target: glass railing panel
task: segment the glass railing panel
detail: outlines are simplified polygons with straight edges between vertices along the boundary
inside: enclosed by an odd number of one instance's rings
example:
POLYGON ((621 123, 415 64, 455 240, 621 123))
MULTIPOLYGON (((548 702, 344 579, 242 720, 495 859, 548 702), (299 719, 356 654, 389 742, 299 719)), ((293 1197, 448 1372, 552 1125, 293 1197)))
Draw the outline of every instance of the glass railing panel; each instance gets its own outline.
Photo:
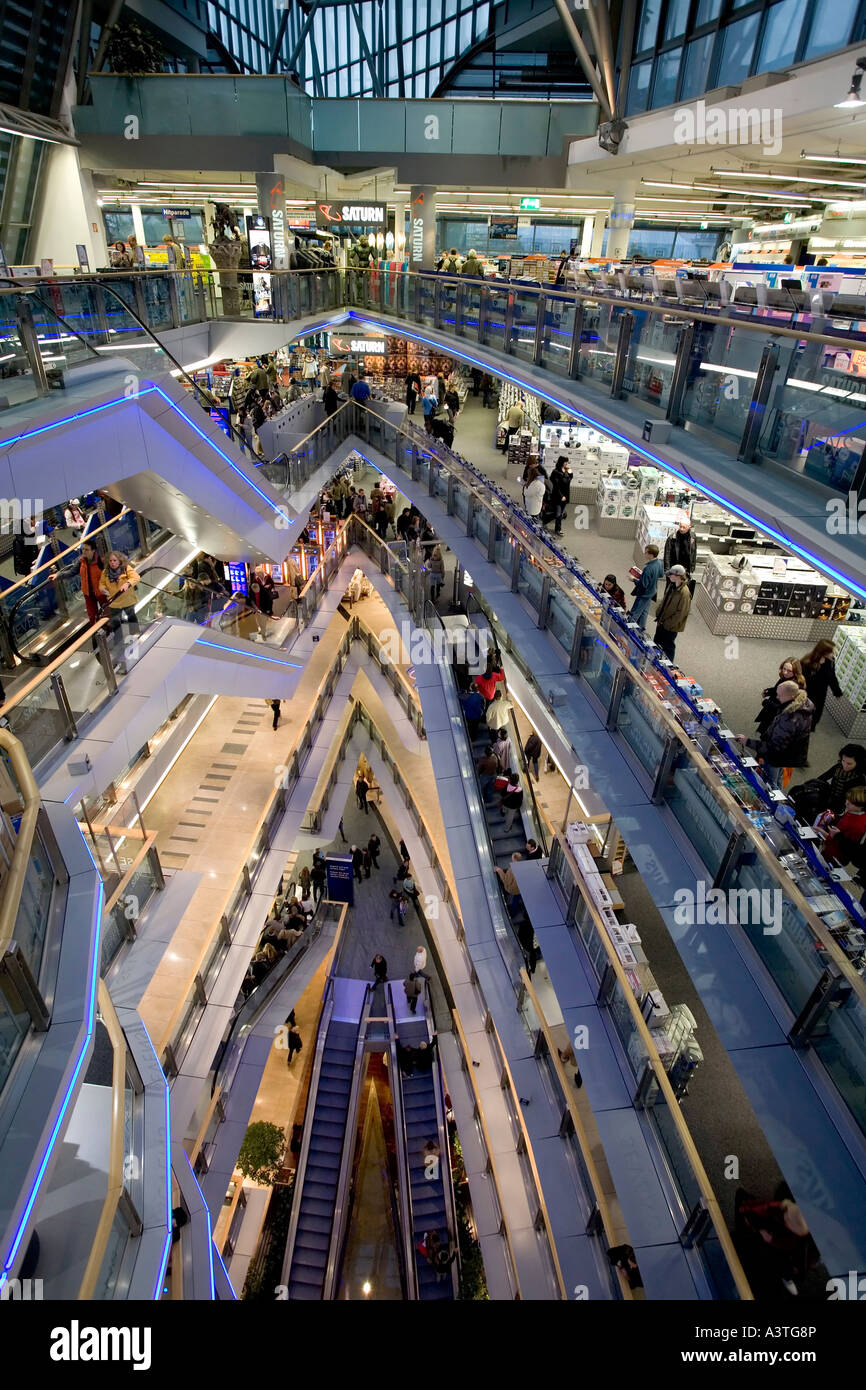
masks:
POLYGON ((428 276, 422 276, 416 282, 415 288, 416 302, 416 317, 419 322, 428 326, 433 326, 435 319, 435 292, 436 282, 435 278, 428 276))
POLYGON ((567 653, 571 653, 575 627, 579 611, 577 605, 554 586, 551 590, 547 625, 549 630, 560 643, 567 653))
POLYGON ((481 341, 502 351, 508 351, 505 339, 505 327, 508 305, 508 287, 500 288, 495 281, 485 281, 486 308, 483 314, 482 335, 481 341))
POLYGON ((122 1208, 118 1207, 115 1213, 99 1275, 94 1289, 93 1298, 99 1301, 107 1301, 113 1298, 121 1273, 125 1253, 133 1234, 127 1218, 122 1208))
POLYGON ((608 1011, 626 1054, 636 1082, 640 1079, 648 1063, 648 1052, 623 989, 617 981, 614 985, 608 1001, 608 1011))
POLYGON ((690 1160, 663 1092, 657 1087, 654 1103, 647 1110, 667 1159, 669 1167, 683 1200, 686 1213, 692 1210, 701 1200, 701 1190, 690 1160))
POLYGON ((470 495, 468 490, 462 483, 456 482, 455 483, 452 493, 454 512, 462 522, 467 523, 469 515, 469 501, 470 495))
POLYGON ((844 370, 844 363, 851 361, 851 354, 841 354, 812 343, 807 344, 802 352, 791 352, 786 341, 782 343, 779 371, 774 379, 780 383, 771 397, 759 445, 761 455, 803 472, 823 485, 844 493, 849 492, 863 452, 856 436, 862 436, 866 427, 866 382, 844 370))
POLYGON ((723 1301, 737 1301, 741 1296, 724 1250, 717 1236, 711 1235, 704 1238, 697 1247, 703 1263, 705 1271, 713 1287, 715 1299, 723 1301))
POLYGON ((65 740, 67 733, 67 721, 48 679, 38 684, 10 709, 4 712, 12 733, 21 741, 31 766, 35 768, 51 751, 65 740))
POLYGON ((663 727, 658 723, 657 712, 653 707, 652 698, 642 693, 636 684, 629 680, 625 685, 617 719, 617 728, 650 777, 654 778, 660 764, 665 745, 663 727))
POLYGON ((64 281, 50 288, 51 301, 57 312, 70 326, 84 337, 93 345, 107 341, 101 309, 100 291, 93 282, 83 280, 79 281, 64 281))
POLYGON ((130 511, 112 520, 102 533, 102 540, 107 555, 111 550, 116 550, 126 555, 130 556, 139 550, 139 536, 135 513, 130 511))
POLYGON ((11 982, 0 980, 0 1093, 4 1088, 20 1049, 29 1031, 31 1024, 30 1016, 11 986, 11 982), (7 984, 10 990, 7 995, 7 984))
POLYGON ((474 341, 478 341, 481 306, 481 285, 474 281, 463 282, 462 291, 462 308, 460 316, 460 330, 462 335, 474 341))
POLYGON ((144 1087, 132 1056, 127 1051, 124 1093, 124 1186, 137 1212, 141 1213, 144 1209, 144 1167, 143 1163, 144 1141, 144 1087))
POLYGON ((811 1046, 832 1078, 862 1130, 866 1133, 866 1094, 862 1080, 866 1074, 866 1007, 852 992, 842 1004, 827 1011, 817 1029, 810 1034, 811 1046))
POLYGON ((439 278, 439 322, 443 331, 453 333, 457 332, 457 299, 458 281, 451 279, 439 278))
POLYGON ((17 653, 24 658, 44 653, 50 633, 69 618, 74 623, 84 622, 86 608, 81 592, 77 559, 74 565, 59 564, 8 593, 0 596, 0 610, 17 653))
POLYGON ((476 506, 472 515, 471 535, 476 539, 486 548, 489 543, 489 535, 492 518, 484 506, 476 506))
MULTIPOLYGON (((16 312, 17 299, 15 295, 3 293, 0 297, 0 395, 11 407, 34 399, 38 394, 18 326, 16 312)), ((4 438, 16 432, 4 425, 1 432, 4 438)))
POLYGON ((538 566, 525 554, 521 553, 518 572, 518 593, 525 598, 536 612, 540 611, 544 575, 538 566))
MULTIPOLYGON (((156 331, 172 327, 174 319, 171 301, 171 278, 167 275, 145 275, 140 277, 138 281, 139 290, 146 310, 144 317, 148 325, 156 331)), ((181 300, 188 277, 178 274, 173 277, 179 300, 181 300)), ((130 306, 137 311, 139 307, 134 299, 130 306)))
POLYGON ((585 383, 603 390, 609 393, 612 382, 616 350, 616 337, 610 337, 609 324, 609 306, 597 307, 586 305, 579 355, 579 376, 585 383))
POLYGON ((737 902, 736 919, 771 975, 794 1014, 799 1015, 819 978, 822 967, 814 936, 798 908, 783 893, 774 877, 759 859, 755 850, 749 849, 743 853, 726 882, 729 903, 737 902), (744 890, 749 898, 733 899, 731 890, 744 890))
MULTIPOLYGON (((92 360, 93 355, 88 343, 84 342, 59 321, 52 309, 42 303, 39 295, 31 295, 28 300, 31 310, 39 349, 50 383, 52 371, 63 371, 82 362, 92 360)), ((43 289, 41 293, 45 295, 47 291, 43 289)))
POLYGON ((675 752, 670 773, 661 789, 663 800, 672 812, 713 879, 721 864, 731 837, 736 828, 735 823, 717 801, 712 790, 700 775, 688 749, 679 746, 675 752))
POLYGON ((696 326, 695 338, 684 389, 681 408, 684 420, 714 431, 737 443, 742 437, 761 359, 768 338, 752 330, 734 327, 729 324, 716 326, 702 324, 696 326))
POLYGON ((495 542, 495 556, 496 562, 507 575, 511 575, 515 542, 509 533, 499 526, 495 542))
POLYGON ((683 330, 680 322, 666 323, 661 315, 647 314, 637 310, 627 358, 623 389, 625 395, 639 399, 665 412, 668 404, 679 340, 683 330))
POLYGON ((575 318, 575 301, 566 299, 557 295, 547 295, 541 346, 541 365, 546 369, 560 375, 567 375, 575 318))
POLYGON ((595 693, 605 708, 609 706, 614 676, 618 667, 607 642, 591 630, 584 634, 581 642, 579 658, 579 673, 595 693))
POLYGON ((15 922, 14 939, 20 948, 35 979, 39 978, 54 889, 54 875, 50 859, 38 829, 33 840, 15 922))
POLYGON ((513 297, 510 351, 513 355, 527 361, 534 361, 535 341, 539 296, 537 292, 523 291, 515 291, 513 297))

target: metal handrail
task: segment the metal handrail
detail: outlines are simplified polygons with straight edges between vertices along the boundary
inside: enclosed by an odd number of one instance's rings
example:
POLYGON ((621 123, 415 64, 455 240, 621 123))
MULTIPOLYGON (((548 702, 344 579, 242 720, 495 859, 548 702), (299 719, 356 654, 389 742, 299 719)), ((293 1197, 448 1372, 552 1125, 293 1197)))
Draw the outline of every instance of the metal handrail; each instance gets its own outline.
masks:
MULTIPOLYGON (((104 1259, 116 1212, 124 1189, 124 1158, 125 1136, 124 1132, 127 1043, 104 979, 99 979, 97 996, 100 1014, 112 1046, 112 1088, 107 1187, 96 1231, 77 1295, 78 1301, 89 1301, 93 1299, 97 1281, 104 1259)), ((141 1162, 141 1156, 133 1155, 137 1162, 141 1162)))
POLYGON ((31 855, 41 803, 37 785, 22 743, 7 727, 0 727, 0 746, 6 753, 21 792, 24 807, 14 844, 12 862, 3 882, 3 892, 0 898, 0 958, 13 940, 22 893, 31 855))
POLYGON ((342 1147, 327 1264, 323 1288, 323 1300, 328 1301, 334 1298, 336 1284, 343 1255, 343 1246, 349 1207, 348 1199, 350 1180, 353 1168, 364 1053, 366 1049, 366 1038, 372 1003, 373 987, 367 983, 356 1045, 354 1067, 342 1147))
POLYGON ((403 1259, 406 1272, 406 1292, 409 1300, 419 1300, 419 1289, 414 1240, 415 1227, 409 1163, 409 1151, 402 1083, 402 1073, 399 1066, 397 1050, 397 1028, 396 1009, 393 997, 393 983, 389 981, 385 988, 390 1034, 388 1051, 398 1168, 400 1174, 399 1189, 399 1201, 403 1239, 401 1243, 403 1259))
POLYGON ((748 1300, 753 1298, 750 1286, 728 1230, 718 1201, 667 1075, 651 1033, 596 905, 585 889, 582 875, 569 845, 563 837, 557 837, 557 841, 566 858, 584 906, 591 916, 596 933, 601 939, 610 968, 616 977, 621 993, 625 998, 632 1022, 639 1035, 655 1078, 671 1116, 741 1299, 748 1300))
MULTIPOLYGON (((437 1046, 435 1052, 433 1070, 435 1074, 433 1087, 438 1129, 440 1140, 440 1162, 446 1209, 446 1220, 452 1247, 457 1257, 451 1266, 452 1288, 456 1298, 458 1292, 460 1268, 462 1264, 459 1242, 459 1232, 451 1162, 450 1141, 444 1105, 445 1088, 441 1057, 437 1046)), ((435 1032, 435 1021, 429 980, 424 980, 424 993, 428 1008, 428 1019, 435 1032)))

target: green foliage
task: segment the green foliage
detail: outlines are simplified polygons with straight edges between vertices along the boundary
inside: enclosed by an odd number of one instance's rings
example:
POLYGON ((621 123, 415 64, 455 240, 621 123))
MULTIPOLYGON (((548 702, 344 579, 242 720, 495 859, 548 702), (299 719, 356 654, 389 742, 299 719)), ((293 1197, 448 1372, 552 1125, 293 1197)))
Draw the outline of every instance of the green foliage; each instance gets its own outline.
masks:
POLYGON ((294 1190, 294 1172, 287 1183, 274 1185, 258 1249, 250 1265, 242 1295, 244 1301, 274 1302, 277 1288, 280 1283, 288 1235, 294 1190))
POLYGON ((166 51, 154 32, 127 13, 119 20, 108 42, 105 58, 113 73, 134 76, 163 72, 165 65, 166 51))
POLYGON ((250 1125, 243 1140, 237 1162, 237 1167, 244 1176, 262 1184, 272 1184, 280 1168, 285 1148, 285 1133, 284 1129, 269 1122, 259 1121, 250 1125))

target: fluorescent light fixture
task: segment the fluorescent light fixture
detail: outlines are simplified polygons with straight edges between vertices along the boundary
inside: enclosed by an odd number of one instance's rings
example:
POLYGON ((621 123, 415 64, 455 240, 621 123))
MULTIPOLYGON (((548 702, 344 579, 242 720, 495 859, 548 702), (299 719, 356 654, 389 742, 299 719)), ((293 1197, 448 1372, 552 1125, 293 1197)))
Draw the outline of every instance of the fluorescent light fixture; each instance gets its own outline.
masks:
MULTIPOLYGON (((720 194, 733 194, 742 196, 745 190, 720 186, 689 183, 667 183, 645 179, 641 179, 641 185, 664 189, 680 188, 695 191, 707 191, 720 194)), ((774 200, 778 198, 777 192, 772 190, 754 190, 749 191, 749 197, 764 198, 774 200)), ((789 195, 793 202, 807 206, 814 200, 796 195, 789 195)))
POLYGON ((823 155, 801 151, 800 158, 808 161, 812 161, 827 164, 842 164, 849 165, 866 166, 866 158, 841 156, 837 154, 833 155, 823 155))
POLYGON ((866 191, 866 184, 838 179, 831 179, 819 177, 810 178, 805 176, 798 176, 728 170, 723 170, 712 168, 710 172, 725 178, 748 179, 764 179, 789 183, 803 183, 815 186, 841 186, 866 191))
POLYGON ((125 343, 121 344, 98 345, 94 348, 98 352, 118 351, 125 352, 136 350, 155 350, 159 352, 163 352, 163 348, 157 348, 154 344, 148 343, 125 343))

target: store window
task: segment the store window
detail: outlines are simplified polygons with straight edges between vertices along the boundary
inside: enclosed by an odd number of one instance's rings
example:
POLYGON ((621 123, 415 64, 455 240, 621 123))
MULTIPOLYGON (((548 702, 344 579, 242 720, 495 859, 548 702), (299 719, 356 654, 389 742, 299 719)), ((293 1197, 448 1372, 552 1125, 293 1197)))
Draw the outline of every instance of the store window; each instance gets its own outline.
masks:
POLYGON ((690 0, 669 0, 664 35, 666 41, 675 38, 685 33, 689 10, 690 0))
POLYGON ((103 209, 103 218, 106 240, 109 246, 118 241, 126 241, 134 232, 134 226, 131 212, 126 211, 103 209))
POLYGON ((718 85, 738 84, 748 76, 751 69, 755 44, 760 24, 761 13, 755 13, 735 22, 727 27, 723 32, 720 62, 716 80, 718 85))
POLYGON ((720 240, 720 232, 707 230, 705 231, 684 229, 679 229, 676 234, 673 253, 674 259, 691 260, 713 260, 720 240))
POLYGON ((676 92, 682 49, 677 48, 660 55, 657 61, 652 103, 653 107, 661 107, 672 104, 676 98, 676 92))
POLYGON ((812 17, 809 35, 803 57, 809 59, 847 46, 853 39, 853 30, 858 8, 858 0, 819 0, 812 17))
POLYGON ((652 61, 647 61, 633 66, 630 74, 627 108, 628 114, 637 114, 645 111, 647 107, 652 71, 652 61))
POLYGON ((635 52, 643 52, 655 46, 656 38, 661 7, 661 0, 646 0, 641 9, 640 24, 635 52))
POLYGON ((767 13, 756 69, 757 73, 785 68, 791 65, 795 60, 803 18, 806 10, 807 0, 782 0, 779 4, 771 7, 767 13))
POLYGON ((696 24, 698 26, 708 23, 717 18, 721 11, 722 5, 722 0, 699 0, 697 13, 696 24))
POLYGON ((687 44, 684 72, 680 96, 680 100, 685 101, 701 96, 707 91, 709 70, 715 33, 711 32, 687 44))

